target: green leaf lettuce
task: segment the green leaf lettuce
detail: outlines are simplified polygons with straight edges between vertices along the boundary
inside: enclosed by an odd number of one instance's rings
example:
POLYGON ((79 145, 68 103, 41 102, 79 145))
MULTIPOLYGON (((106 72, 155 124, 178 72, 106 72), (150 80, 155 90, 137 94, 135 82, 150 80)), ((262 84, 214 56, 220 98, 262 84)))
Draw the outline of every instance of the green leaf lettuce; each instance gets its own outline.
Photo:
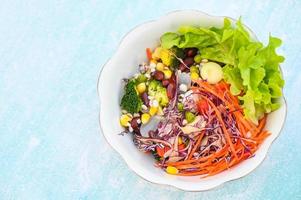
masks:
POLYGON ((224 63, 223 71, 225 81, 230 84, 230 90, 233 95, 238 95, 244 109, 244 113, 247 118, 256 124, 263 115, 277 109, 281 106, 278 102, 278 98, 282 96, 282 89, 284 85, 284 81, 279 68, 279 64, 284 61, 284 57, 277 54, 276 50, 281 44, 281 40, 277 38, 270 36, 268 45, 264 46, 261 42, 255 41, 250 35, 243 25, 240 19, 233 26, 229 19, 225 18, 223 27, 219 28, 215 27, 203 28, 192 26, 181 26, 177 32, 169 32, 164 34, 161 38, 161 46, 168 49, 176 46, 180 48, 186 48, 195 47, 199 49, 202 57, 214 61, 224 63))

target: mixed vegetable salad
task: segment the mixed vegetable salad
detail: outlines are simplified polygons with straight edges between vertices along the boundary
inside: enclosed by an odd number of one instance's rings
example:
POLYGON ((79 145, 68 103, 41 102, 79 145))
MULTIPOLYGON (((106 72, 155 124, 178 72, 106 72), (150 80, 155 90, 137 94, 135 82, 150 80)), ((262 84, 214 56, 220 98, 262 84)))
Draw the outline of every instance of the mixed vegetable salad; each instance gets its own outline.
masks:
POLYGON ((282 40, 270 36, 269 43, 265 46, 251 37, 242 24, 240 19, 236 24, 231 24, 230 20, 225 17, 223 28, 214 27, 208 28, 189 26, 181 26, 177 32, 168 32, 161 36, 161 45, 152 50, 147 47, 146 52, 149 61, 139 65, 139 73, 125 80, 124 93, 120 104, 122 112, 119 123, 124 127, 125 132, 133 134, 133 140, 138 149, 144 152, 153 154, 156 160, 156 166, 160 167, 170 174, 185 176, 199 175, 210 176, 221 172, 253 156, 260 145, 270 134, 268 130, 264 130, 267 114, 281 107, 279 102, 284 84, 278 63, 284 62, 284 58, 276 53, 276 48, 280 46, 282 40))

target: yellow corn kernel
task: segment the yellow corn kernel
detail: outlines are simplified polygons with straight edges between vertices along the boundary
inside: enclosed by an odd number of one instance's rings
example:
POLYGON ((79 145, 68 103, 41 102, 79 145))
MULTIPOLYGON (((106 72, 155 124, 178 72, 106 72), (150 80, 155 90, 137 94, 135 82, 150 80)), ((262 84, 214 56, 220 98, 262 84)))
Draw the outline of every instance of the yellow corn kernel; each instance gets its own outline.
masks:
POLYGON ((195 81, 199 79, 199 74, 196 72, 191 72, 190 76, 192 81, 195 81))
POLYGON ((143 81, 141 84, 140 82, 137 86, 137 91, 141 94, 146 91, 146 85, 143 81))
POLYGON ((149 62, 152 63, 157 64, 157 60, 153 59, 149 62))
POLYGON ((164 65, 163 63, 159 62, 158 64, 157 62, 156 69, 156 70, 161 71, 163 71, 165 66, 164 65))
POLYGON ((169 174, 175 175, 178 174, 178 169, 177 168, 172 166, 168 166, 166 169, 166 172, 169 174))
POLYGON ((183 142, 183 141, 181 137, 179 137, 178 139, 178 143, 180 146, 183 142))
POLYGON ((150 115, 152 116, 156 114, 158 110, 158 107, 151 106, 149 112, 150 115))
POLYGON ((168 69, 169 70, 165 70, 163 71, 165 79, 167 79, 171 78, 172 74, 172 71, 168 69))
POLYGON ((159 60, 161 56, 162 47, 157 47, 154 51, 152 55, 152 58, 155 60, 159 60))
POLYGON ((151 114, 145 113, 143 115, 142 113, 141 120, 142 124, 145 124, 149 122, 151 116, 149 115, 151 114))
POLYGON ((161 59, 163 63, 164 64, 168 66, 170 66, 171 58, 171 56, 169 50, 165 49, 162 49, 161 52, 161 59))
POLYGON ((120 122, 121 126, 126 127, 128 126, 128 124, 132 119, 129 115, 125 114, 123 115, 121 115, 120 120, 120 122))

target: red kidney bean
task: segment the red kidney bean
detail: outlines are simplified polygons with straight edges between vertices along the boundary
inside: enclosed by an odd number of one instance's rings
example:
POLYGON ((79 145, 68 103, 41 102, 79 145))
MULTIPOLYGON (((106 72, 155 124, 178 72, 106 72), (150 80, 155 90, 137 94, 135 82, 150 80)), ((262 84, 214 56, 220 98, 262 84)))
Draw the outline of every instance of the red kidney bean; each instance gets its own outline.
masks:
POLYGON ((169 79, 165 79, 163 80, 162 81, 162 85, 165 87, 167 87, 170 82, 169 79))
POLYGON ((176 77, 174 72, 169 80, 171 82, 169 83, 174 83, 174 85, 176 81, 176 77))
POLYGON ((139 126, 138 119, 139 121, 140 117, 134 117, 131 121, 130 126, 131 124, 131 126, 134 130, 138 130, 140 125, 139 126))
POLYGON ((195 58, 189 57, 184 59, 184 63, 189 67, 193 65, 194 63, 194 59, 195 58))
POLYGON ((189 57, 194 57, 197 53, 198 49, 197 51, 197 48, 189 48, 188 50, 187 48, 186 55, 189 57))
POLYGON ((148 96, 146 92, 143 92, 141 95, 142 100, 144 104, 144 105, 149 106, 149 101, 148 96))
POLYGON ((141 134, 140 129, 134 129, 134 134, 137 135, 141 136, 141 134))
POLYGON ((153 75, 155 79, 160 81, 164 79, 164 73, 160 71, 155 71, 153 75))
POLYGON ((174 97, 175 91, 176 87, 175 89, 175 84, 174 83, 170 83, 167 87, 167 95, 169 99, 172 99, 174 97))

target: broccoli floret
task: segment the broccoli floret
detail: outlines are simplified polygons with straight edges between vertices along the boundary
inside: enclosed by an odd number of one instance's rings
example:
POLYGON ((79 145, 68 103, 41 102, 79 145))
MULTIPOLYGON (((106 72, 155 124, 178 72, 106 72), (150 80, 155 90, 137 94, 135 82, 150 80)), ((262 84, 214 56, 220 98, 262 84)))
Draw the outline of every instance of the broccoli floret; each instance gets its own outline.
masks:
POLYGON ((132 114, 135 113, 139 112, 141 110, 142 102, 142 101, 135 88, 135 84, 136 85, 134 80, 130 80, 125 87, 125 93, 122 98, 121 101, 121 108, 127 111, 132 114))
POLYGON ((167 91, 165 87, 164 89, 163 85, 162 87, 158 87, 155 97, 161 106, 166 106, 168 104, 169 100, 167 95, 167 91))
POLYGON ((153 96, 159 103, 160 106, 166 106, 168 104, 169 100, 167 95, 167 91, 165 87, 163 87, 162 83, 159 81, 155 80, 151 80, 148 87, 148 92, 149 96, 153 96))
POLYGON ((157 89, 158 86, 159 88, 160 82, 155 80, 151 80, 149 83, 148 88, 148 94, 151 96, 155 96, 157 89))

